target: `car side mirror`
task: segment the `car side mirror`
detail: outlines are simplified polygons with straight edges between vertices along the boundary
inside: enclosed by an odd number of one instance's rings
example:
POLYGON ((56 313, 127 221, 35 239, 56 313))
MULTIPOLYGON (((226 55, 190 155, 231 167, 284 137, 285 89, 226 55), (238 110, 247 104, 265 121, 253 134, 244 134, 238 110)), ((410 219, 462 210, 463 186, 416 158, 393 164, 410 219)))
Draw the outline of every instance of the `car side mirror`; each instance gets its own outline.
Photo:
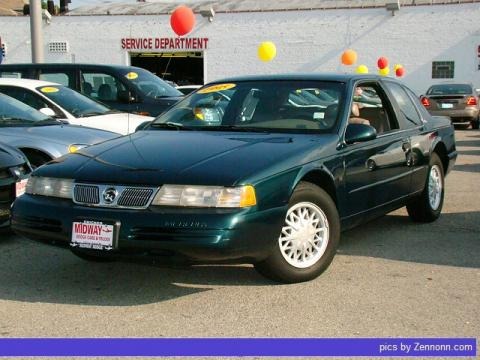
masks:
POLYGON ((136 102, 137 99, 136 98, 130 91, 126 90, 120 90, 122 91, 118 91, 117 97, 119 101, 123 103, 127 103, 136 102))
POLYGON ((51 108, 45 107, 46 108, 42 108, 38 110, 45 115, 49 116, 50 117, 55 117, 56 115, 56 113, 51 108))
POLYGON ((348 124, 345 135, 345 142, 348 144, 352 144, 358 142, 363 142, 375 139, 377 137, 377 133, 375 128, 369 125, 363 124, 348 124))

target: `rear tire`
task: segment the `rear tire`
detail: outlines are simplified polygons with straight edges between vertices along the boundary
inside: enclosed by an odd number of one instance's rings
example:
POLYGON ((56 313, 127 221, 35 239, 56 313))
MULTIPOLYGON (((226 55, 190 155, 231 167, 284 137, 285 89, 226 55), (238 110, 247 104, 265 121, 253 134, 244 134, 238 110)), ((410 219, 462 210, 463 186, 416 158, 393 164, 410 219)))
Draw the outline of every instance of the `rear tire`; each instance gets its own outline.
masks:
POLYGON ((480 127, 480 117, 475 120, 477 121, 472 121, 471 124, 472 129, 479 129, 480 127))
POLYGON ((314 279, 327 269, 336 253, 340 237, 340 220, 335 204, 331 198, 324 190, 313 184, 301 181, 294 191, 289 203, 289 208, 280 235, 272 252, 268 258, 254 265, 256 270, 263 275, 275 281, 286 283, 293 283, 302 282, 314 279))
POLYGON ((444 195, 444 172, 443 165, 439 157, 436 153, 432 153, 430 160, 428 174, 423 192, 417 197, 411 200, 409 204, 407 204, 407 211, 411 219, 416 222, 433 222, 440 216, 443 205, 444 195))

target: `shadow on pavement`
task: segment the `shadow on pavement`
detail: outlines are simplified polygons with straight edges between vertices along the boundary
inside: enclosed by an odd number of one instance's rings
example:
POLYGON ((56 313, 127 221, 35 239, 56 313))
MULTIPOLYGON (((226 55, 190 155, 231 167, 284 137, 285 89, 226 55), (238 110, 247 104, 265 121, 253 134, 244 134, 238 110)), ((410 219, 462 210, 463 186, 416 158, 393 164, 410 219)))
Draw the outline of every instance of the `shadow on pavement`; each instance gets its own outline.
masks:
POLYGON ((127 306, 156 303, 210 290, 219 286, 259 286, 272 285, 272 283, 260 275, 250 266, 245 265, 231 266, 216 265, 212 266, 172 267, 161 267, 150 264, 116 262, 108 263, 90 263, 76 257, 70 251, 35 243, 18 237, 15 241, 8 239, 0 239, 0 299, 27 302, 36 302, 104 306, 127 306))
POLYGON ((457 140, 456 142, 456 146, 459 147, 463 146, 468 147, 480 147, 480 140, 457 140))
MULTIPOLYGON (((16 301, 105 306, 126 306, 156 303, 211 290, 220 286, 266 286, 274 284, 260 275, 251 267, 246 265, 230 266, 215 265, 174 268, 168 268, 136 263, 89 263, 77 258, 67 250, 59 249, 35 243, 20 238, 16 240, 8 239, 0 241, 0 299, 16 301)), ((480 212, 475 212, 442 214, 438 221, 428 224, 420 224, 410 221, 408 217, 396 214, 388 215, 349 231, 343 233, 339 253, 348 256, 361 256, 409 262, 472 268, 480 268, 480 236, 480 212)))
POLYGON ((480 150, 457 150, 458 154, 461 155, 478 156, 480 156, 480 150))
POLYGON ((472 268, 480 268, 480 212, 469 212, 465 213, 444 213, 436 222, 423 224, 412 222, 407 215, 388 215, 343 233, 339 253, 347 255, 379 258, 409 262, 472 268))
POLYGON ((476 173, 480 172, 480 164, 476 163, 478 164, 465 164, 455 165, 453 170, 458 171, 467 172, 471 172, 476 173))

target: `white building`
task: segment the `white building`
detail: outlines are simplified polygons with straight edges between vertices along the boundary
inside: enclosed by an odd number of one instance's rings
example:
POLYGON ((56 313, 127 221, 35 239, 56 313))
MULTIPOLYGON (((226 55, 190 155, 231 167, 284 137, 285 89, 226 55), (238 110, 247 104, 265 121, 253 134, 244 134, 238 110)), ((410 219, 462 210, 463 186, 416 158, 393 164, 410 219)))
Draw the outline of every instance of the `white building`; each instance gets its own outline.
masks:
MULTIPOLYGON (((195 29, 182 40, 175 35, 170 26, 170 14, 180 2, 164 2, 116 4, 76 8, 67 15, 53 17, 50 23, 43 23, 46 62, 71 62, 129 64, 145 67, 165 78, 177 81, 206 82, 233 75, 287 72, 354 72, 355 66, 341 66, 340 58, 344 49, 351 48, 358 52, 358 64, 366 64, 372 73, 377 72, 376 60, 381 56, 387 57, 391 64, 391 75, 394 76, 393 65, 400 62, 406 70, 404 81, 420 94, 431 84, 451 80, 471 83, 480 88, 480 1, 464 0, 400 0, 400 9, 393 13, 386 9, 386 4, 395 0, 342 1, 338 0, 286 0, 266 1, 244 0, 188 1, 196 16, 195 29), (274 42, 277 48, 277 57, 266 64, 257 58, 258 43, 266 40, 274 42), (210 6, 214 10, 215 16, 208 18, 210 6)), ((0 20, 0 36, 7 49, 4 63, 30 62, 31 56, 29 16, 14 17, 2 16, 0 20)))

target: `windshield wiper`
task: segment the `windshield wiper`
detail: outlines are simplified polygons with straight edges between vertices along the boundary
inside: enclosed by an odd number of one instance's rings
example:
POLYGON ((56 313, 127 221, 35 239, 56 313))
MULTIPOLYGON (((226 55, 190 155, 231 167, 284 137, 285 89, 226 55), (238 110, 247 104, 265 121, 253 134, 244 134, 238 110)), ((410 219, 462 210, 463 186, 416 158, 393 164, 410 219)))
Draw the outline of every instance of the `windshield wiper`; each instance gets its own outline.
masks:
POLYGON ((179 130, 193 130, 193 129, 189 127, 185 127, 184 125, 177 123, 172 122, 158 123, 153 122, 153 123, 150 124, 149 127, 156 128, 170 129, 179 130))
POLYGON ((28 124, 33 123, 32 121, 25 119, 21 118, 9 117, 0 117, 0 122, 2 125, 15 124, 28 124))
MULTIPOLYGON (((35 126, 39 126, 56 125, 61 125, 66 123, 62 121, 54 118, 49 118, 43 120, 37 121, 32 124, 35 126)), ((68 122, 67 123, 68 125, 68 122)))
POLYGON ((79 117, 80 118, 93 116, 102 115, 106 114, 106 112, 92 111, 94 112, 91 112, 80 114, 76 117, 79 117))
POLYGON ((201 130, 226 131, 251 132, 253 132, 270 133, 269 129, 256 127, 241 126, 233 125, 221 125, 219 126, 205 126, 201 127, 201 130))

